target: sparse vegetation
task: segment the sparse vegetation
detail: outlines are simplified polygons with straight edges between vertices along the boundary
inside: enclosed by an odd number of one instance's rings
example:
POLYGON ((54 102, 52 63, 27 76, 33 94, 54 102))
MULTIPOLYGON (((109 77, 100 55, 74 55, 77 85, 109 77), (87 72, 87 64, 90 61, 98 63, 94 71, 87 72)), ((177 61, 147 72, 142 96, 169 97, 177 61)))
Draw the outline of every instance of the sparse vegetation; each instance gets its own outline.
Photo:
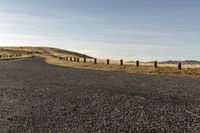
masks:
POLYGON ((91 57, 90 56, 79 53, 66 50, 56 48, 42 47, 1 47, 0 49, 0 53, 16 53, 27 54, 42 55, 55 57, 64 56, 75 56, 82 57, 93 58, 91 57))
POLYGON ((95 64, 94 64, 92 59, 90 59, 89 58, 88 63, 83 63, 83 61, 79 62, 68 61, 64 60, 59 60, 56 58, 55 58, 48 56, 42 56, 45 57, 46 62, 52 64, 69 67, 87 69, 91 69, 109 71, 123 72, 130 73, 134 73, 153 74, 172 75, 187 76, 191 76, 200 77, 200 70, 199 65, 187 65, 181 70, 177 70, 176 65, 161 64, 158 68, 153 68, 153 64, 145 63, 141 63, 139 67, 136 67, 133 62, 131 65, 130 63, 126 63, 122 66, 119 65, 119 61, 111 61, 111 63, 110 65, 106 65, 106 60, 99 59, 100 61, 99 63, 95 64))

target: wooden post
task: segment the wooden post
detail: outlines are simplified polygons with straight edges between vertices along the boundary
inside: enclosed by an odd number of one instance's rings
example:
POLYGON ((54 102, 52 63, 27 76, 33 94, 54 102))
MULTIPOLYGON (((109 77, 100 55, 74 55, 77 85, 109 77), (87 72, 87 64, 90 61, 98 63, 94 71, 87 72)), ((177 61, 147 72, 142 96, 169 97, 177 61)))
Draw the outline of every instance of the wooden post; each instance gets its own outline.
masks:
POLYGON ((110 60, 108 58, 107 60, 107 65, 111 64, 110 63, 110 60))
POLYGON ((123 59, 120 60, 120 65, 123 65, 123 59))
POLYGON ((78 56, 77 58, 77 62, 81 61, 80 60, 78 56))
POLYGON ((154 61, 154 68, 157 68, 158 66, 158 62, 156 61, 154 61))
POLYGON ((77 57, 74 57, 74 61, 75 63, 77 59, 75 58, 77 57))
POLYGON ((94 58, 94 64, 97 64, 97 58, 94 58))
POLYGON ((70 57, 70 61, 72 61, 72 57, 70 57))
POLYGON ((136 61, 136 67, 139 67, 139 61, 136 61))
POLYGON ((182 64, 180 63, 178 63, 177 68, 179 70, 183 69, 182 68, 182 64))
POLYGON ((86 57, 84 57, 84 63, 88 62, 86 61, 86 57))

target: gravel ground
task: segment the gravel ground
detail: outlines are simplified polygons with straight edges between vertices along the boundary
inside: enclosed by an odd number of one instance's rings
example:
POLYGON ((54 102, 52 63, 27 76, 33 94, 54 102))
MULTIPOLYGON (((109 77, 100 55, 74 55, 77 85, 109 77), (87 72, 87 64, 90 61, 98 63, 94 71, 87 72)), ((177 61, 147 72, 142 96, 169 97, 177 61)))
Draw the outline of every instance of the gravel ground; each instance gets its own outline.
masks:
POLYGON ((60 67, 46 64, 41 58, 33 58, 31 59, 16 60, 0 62, 0 133, 18 133, 29 132, 40 133, 50 132, 54 133, 61 132, 153 132, 200 132, 200 78, 178 77, 151 75, 131 74, 112 72, 107 72, 91 70, 85 70, 60 67))

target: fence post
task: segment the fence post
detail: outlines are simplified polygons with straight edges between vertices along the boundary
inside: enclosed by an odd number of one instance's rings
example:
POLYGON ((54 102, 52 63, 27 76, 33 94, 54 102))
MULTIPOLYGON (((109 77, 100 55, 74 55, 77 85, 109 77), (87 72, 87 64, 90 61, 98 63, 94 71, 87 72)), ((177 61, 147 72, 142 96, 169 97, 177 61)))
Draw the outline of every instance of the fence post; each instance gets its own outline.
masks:
POLYGON ((84 57, 84 63, 88 62, 86 61, 86 57, 84 57))
POLYGON ((97 64, 97 58, 94 58, 94 64, 97 64))
POLYGON ((110 59, 107 59, 107 65, 111 64, 110 63, 110 59))
POLYGON ((77 62, 81 61, 80 60, 78 56, 77 58, 77 62))
POLYGON ((157 68, 158 66, 158 62, 156 61, 154 61, 154 68, 157 68))
POLYGON ((120 65, 123 65, 123 59, 120 60, 120 65))
POLYGON ((136 67, 139 67, 140 64, 139 61, 136 61, 136 67))
POLYGON ((178 63, 177 68, 179 70, 183 69, 182 68, 182 64, 180 63, 178 63))
POLYGON ((77 59, 75 58, 77 57, 74 57, 74 61, 75 63, 77 59))

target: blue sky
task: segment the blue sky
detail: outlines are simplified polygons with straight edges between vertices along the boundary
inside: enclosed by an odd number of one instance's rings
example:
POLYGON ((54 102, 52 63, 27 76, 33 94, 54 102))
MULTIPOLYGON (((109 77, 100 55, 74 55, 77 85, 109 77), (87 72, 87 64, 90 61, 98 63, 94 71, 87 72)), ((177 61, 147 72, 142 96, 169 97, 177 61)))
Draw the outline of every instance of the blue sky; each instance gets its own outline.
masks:
POLYGON ((142 60, 146 61, 153 60, 180 60, 191 59, 200 60, 200 56, 199 52, 200 48, 200 0, 115 0, 0 0, 0 46, 48 46, 62 48, 75 51, 80 52, 94 56, 104 58, 135 60, 142 60))

